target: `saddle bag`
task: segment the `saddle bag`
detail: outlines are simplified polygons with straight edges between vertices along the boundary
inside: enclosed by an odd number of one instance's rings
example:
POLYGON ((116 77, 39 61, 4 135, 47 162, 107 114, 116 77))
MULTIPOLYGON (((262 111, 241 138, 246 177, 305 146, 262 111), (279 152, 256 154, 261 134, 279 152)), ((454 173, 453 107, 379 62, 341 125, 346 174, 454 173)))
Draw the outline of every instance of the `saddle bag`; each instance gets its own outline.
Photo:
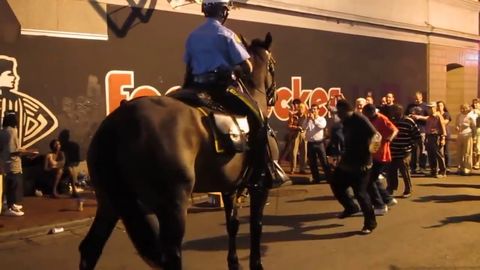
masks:
POLYGON ((218 153, 235 153, 244 152, 248 149, 247 144, 247 135, 249 132, 249 127, 247 119, 245 116, 236 116, 224 114, 216 113, 210 113, 210 117, 212 124, 214 127, 215 148, 218 153))

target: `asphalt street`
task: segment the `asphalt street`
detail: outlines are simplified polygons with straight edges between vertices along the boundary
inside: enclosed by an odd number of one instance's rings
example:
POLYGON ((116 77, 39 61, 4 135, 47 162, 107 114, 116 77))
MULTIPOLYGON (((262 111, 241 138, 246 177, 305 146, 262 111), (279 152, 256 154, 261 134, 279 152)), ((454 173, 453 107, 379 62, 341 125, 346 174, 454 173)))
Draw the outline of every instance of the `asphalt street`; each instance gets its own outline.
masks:
MULTIPOLYGON (((414 195, 407 199, 399 199, 399 204, 391 208, 387 215, 378 217, 379 227, 370 235, 361 235, 357 232, 362 228, 362 217, 354 217, 341 220, 335 217, 342 209, 333 197, 328 185, 294 185, 272 191, 265 213, 262 247, 264 269, 295 269, 299 270, 336 269, 480 269, 480 203, 480 176, 450 176, 446 179, 414 178, 414 195)), ((12 241, 0 244, 0 270, 49 269, 78 269, 79 256, 77 247, 88 227, 82 227, 57 234, 12 241)), ((192 270, 209 269, 226 269, 226 236, 222 210, 210 207, 204 203, 193 207, 189 210, 187 229, 183 247, 184 269, 192 270)), ((120 223, 106 246, 97 269, 150 269, 138 256, 120 223)), ((248 269, 248 200, 240 210, 241 228, 239 235, 239 257, 244 268, 248 269)))

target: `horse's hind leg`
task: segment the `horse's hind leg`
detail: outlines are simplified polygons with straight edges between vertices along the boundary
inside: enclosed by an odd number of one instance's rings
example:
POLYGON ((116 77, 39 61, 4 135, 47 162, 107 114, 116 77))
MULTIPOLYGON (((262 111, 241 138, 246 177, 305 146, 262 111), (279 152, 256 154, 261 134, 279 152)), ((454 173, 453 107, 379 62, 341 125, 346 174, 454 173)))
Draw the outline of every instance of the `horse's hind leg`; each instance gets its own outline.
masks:
POLYGON ((232 193, 222 193, 222 198, 224 203, 224 207, 226 220, 227 230, 229 238, 229 246, 227 259, 228 263, 229 270, 235 270, 239 269, 239 264, 237 255, 236 240, 237 235, 239 227, 238 213, 236 206, 236 192, 232 193))
POLYGON ((145 206, 141 205, 133 196, 127 196, 121 204, 122 209, 121 214, 122 221, 126 229, 128 234, 140 256, 152 267, 156 267, 162 269, 164 268, 161 252, 157 244, 157 240, 159 236, 157 217, 146 212, 145 206))
POLYGON ((250 230, 251 236, 250 259, 250 269, 255 270, 262 270, 263 268, 261 261, 260 243, 261 239, 262 231, 262 223, 264 207, 266 203, 268 196, 268 189, 259 185, 253 185, 249 187, 250 199, 250 230))
POLYGON ((188 196, 179 195, 178 197, 172 198, 170 202, 157 210, 156 212, 160 225, 160 232, 158 245, 161 251, 162 262, 165 269, 173 270, 182 269, 181 252, 181 246, 185 231, 185 229, 187 210, 188 196))
POLYGON ((97 191, 97 199, 98 203, 96 215, 89 231, 81 243, 79 247, 81 258, 79 268, 81 270, 87 270, 94 269, 97 262, 102 252, 104 246, 115 226, 119 218, 109 203, 106 198, 102 198, 97 191))

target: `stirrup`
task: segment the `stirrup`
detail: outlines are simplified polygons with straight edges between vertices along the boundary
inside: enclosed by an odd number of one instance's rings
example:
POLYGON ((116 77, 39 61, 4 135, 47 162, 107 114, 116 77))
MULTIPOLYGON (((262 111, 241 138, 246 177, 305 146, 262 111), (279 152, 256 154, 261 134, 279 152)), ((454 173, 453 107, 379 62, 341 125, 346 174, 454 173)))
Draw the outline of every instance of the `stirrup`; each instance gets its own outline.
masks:
POLYGON ((276 160, 272 160, 271 165, 267 166, 269 167, 270 176, 272 180, 271 187, 272 188, 279 188, 277 187, 292 185, 292 182, 290 178, 276 160))

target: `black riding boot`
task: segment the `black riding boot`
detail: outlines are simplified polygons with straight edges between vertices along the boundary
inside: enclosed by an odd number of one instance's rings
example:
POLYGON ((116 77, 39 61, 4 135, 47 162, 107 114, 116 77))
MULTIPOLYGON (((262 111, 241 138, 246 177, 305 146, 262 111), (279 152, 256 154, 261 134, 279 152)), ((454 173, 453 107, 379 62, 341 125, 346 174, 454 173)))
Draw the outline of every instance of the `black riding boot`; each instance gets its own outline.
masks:
POLYGON ((259 145, 265 145, 265 154, 266 172, 267 185, 271 188, 276 188, 278 187, 292 184, 291 180, 282 168, 278 162, 278 151, 277 142, 272 129, 267 125, 261 128, 259 135, 259 145), (273 151, 273 149, 277 149, 277 151, 273 151))

